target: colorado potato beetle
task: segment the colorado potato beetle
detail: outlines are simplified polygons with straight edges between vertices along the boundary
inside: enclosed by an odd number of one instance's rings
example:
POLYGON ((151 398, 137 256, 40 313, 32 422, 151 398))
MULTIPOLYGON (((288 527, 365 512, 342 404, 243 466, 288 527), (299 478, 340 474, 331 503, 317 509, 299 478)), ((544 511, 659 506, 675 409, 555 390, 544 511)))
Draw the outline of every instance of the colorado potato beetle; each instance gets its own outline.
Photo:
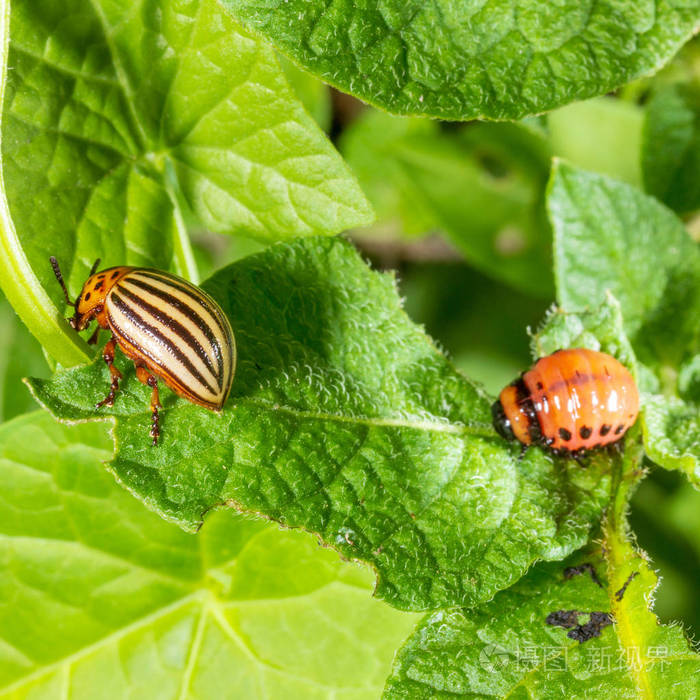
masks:
POLYGON ((122 374, 114 365, 114 355, 116 346, 134 362, 137 380, 152 388, 150 405, 152 417, 150 432, 154 446, 160 434, 158 409, 162 407, 159 397, 158 378, 178 395, 195 404, 216 412, 221 410, 229 394, 235 370, 236 352, 234 337, 229 320, 215 301, 201 289, 177 276, 153 269, 122 266, 108 268, 97 272, 99 259, 94 265, 77 299, 71 301, 57 261, 52 255, 50 261, 67 303, 76 309, 69 322, 76 331, 84 330, 95 320, 99 324, 87 343, 96 344, 100 329, 110 330, 111 336, 104 348, 102 356, 110 372, 111 384, 108 395, 95 406, 113 405, 122 374))
POLYGON ((492 409, 494 427, 501 436, 510 440, 516 439, 526 446, 535 444, 548 447, 556 453, 579 455, 587 450, 617 442, 635 421, 639 411, 639 395, 633 376, 620 362, 608 354, 586 349, 568 349, 558 351, 537 361, 532 368, 502 390, 492 409))

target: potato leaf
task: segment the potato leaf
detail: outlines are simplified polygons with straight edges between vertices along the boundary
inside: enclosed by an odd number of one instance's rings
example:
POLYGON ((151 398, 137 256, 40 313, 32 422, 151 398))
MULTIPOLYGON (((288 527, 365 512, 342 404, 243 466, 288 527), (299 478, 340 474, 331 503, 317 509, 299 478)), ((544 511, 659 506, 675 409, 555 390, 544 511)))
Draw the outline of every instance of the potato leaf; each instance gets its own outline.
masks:
POLYGON ((598 308, 581 312, 571 312, 555 307, 549 311, 537 332, 532 335, 531 344, 533 357, 538 358, 548 355, 562 348, 585 348, 608 353, 618 359, 636 376, 638 369, 636 359, 631 345, 624 332, 622 314, 619 302, 612 294, 608 294, 603 303, 598 308))
POLYGON ((280 697, 318 700, 332 696, 371 700, 378 696, 397 645, 415 623, 415 615, 398 612, 371 597, 371 572, 340 561, 333 552, 319 548, 312 537, 241 517, 227 510, 212 514, 198 536, 187 534, 148 511, 115 483, 99 462, 111 453, 111 441, 102 425, 61 426, 44 413, 32 413, 0 426, 0 480, 3 496, 0 508, 0 576, 3 604, 0 614, 0 698, 110 697, 204 699, 229 696, 232 688, 242 697, 280 697))
POLYGON ((643 396, 644 410, 645 445, 650 458, 659 465, 669 469, 675 469, 685 472, 696 486, 700 488, 700 404, 671 396, 647 394, 643 396))
POLYGON ((600 97, 575 103, 549 113, 546 117, 547 131, 551 150, 553 154, 583 169, 604 174, 640 187, 642 179, 640 156, 644 116, 644 110, 634 103, 610 97, 600 97))
POLYGON ((642 149, 642 162, 646 190, 680 213, 693 211, 700 208, 700 185, 697 174, 700 164, 700 95, 697 88, 671 85, 658 90, 646 105, 642 149))
POLYGON ((499 593, 492 601, 474 610, 454 609, 435 612, 427 616, 399 654, 385 691, 384 699, 436 700, 450 698, 522 697, 551 698, 566 696, 607 698, 632 697, 664 697, 670 686, 679 697, 694 697, 700 673, 700 657, 694 653, 680 628, 660 625, 648 606, 658 579, 640 554, 617 571, 602 557, 600 549, 590 549, 561 563, 541 564, 509 590, 499 593))
POLYGON ((497 594, 493 600, 473 610, 455 609, 436 612, 426 617, 399 654, 385 690, 384 700, 471 697, 664 697, 671 686, 674 696, 695 697, 700 676, 700 658, 678 626, 661 626, 650 608, 658 580, 645 555, 632 545, 626 518, 629 496, 644 472, 640 468, 642 455, 637 436, 635 442, 614 462, 611 501, 602 529, 602 545, 592 545, 563 563, 541 564, 509 590, 497 594))
POLYGON ((0 244, 0 265, 3 288, 27 325, 65 366, 81 359, 60 347, 53 349, 58 328, 42 329, 39 318, 52 303, 44 297, 25 307, 30 274, 61 309, 64 304, 47 259, 52 253, 61 261, 73 294, 78 290, 97 256, 106 264, 153 265, 197 277, 182 212, 187 209, 210 231, 251 235, 267 242, 312 234, 331 234, 371 220, 371 209, 345 164, 290 90, 271 47, 254 38, 236 24, 214 0, 119 3, 84 0, 18 0, 12 3, 7 79, 2 116, 2 166, 7 202, 0 244), (26 268, 10 276, 24 259, 26 268))
POLYGON ((166 397, 160 445, 150 447, 147 391, 123 361, 126 380, 113 409, 99 413, 93 408, 107 388, 104 363, 58 372, 50 381, 32 380, 31 385, 38 399, 58 418, 69 421, 108 418, 115 423, 116 455, 110 466, 122 483, 157 512, 191 530, 198 527, 205 512, 219 503, 270 517, 287 526, 314 531, 346 557, 370 562, 378 574, 378 594, 400 608, 417 609, 481 602, 519 578, 536 559, 559 559, 584 544, 606 501, 608 464, 600 459, 586 469, 533 449, 521 460, 518 447, 499 439, 491 425, 490 399, 458 373, 402 311, 392 276, 371 272, 350 245, 338 239, 315 238, 272 247, 222 270, 204 285, 233 321, 240 361, 232 396, 221 416, 213 414, 171 395, 166 397))
POLYGON ((602 301, 607 289, 619 300, 627 333, 640 360, 652 366, 667 364, 677 367, 687 354, 696 354, 700 349, 700 246, 691 239, 680 220, 662 204, 632 187, 603 176, 576 169, 562 162, 555 167, 549 187, 548 206, 554 231, 555 277, 559 304, 571 311, 594 307, 602 301))
POLYGON ((547 4, 545 12, 539 0, 496 0, 464 3, 457 0, 392 0, 358 3, 345 0, 221 0, 237 18, 266 37, 304 67, 340 89, 394 113, 431 116, 456 120, 479 118, 514 119, 610 91, 634 78, 659 69, 698 28, 700 16, 696 3, 625 0, 606 0, 600 3, 565 0, 547 4))

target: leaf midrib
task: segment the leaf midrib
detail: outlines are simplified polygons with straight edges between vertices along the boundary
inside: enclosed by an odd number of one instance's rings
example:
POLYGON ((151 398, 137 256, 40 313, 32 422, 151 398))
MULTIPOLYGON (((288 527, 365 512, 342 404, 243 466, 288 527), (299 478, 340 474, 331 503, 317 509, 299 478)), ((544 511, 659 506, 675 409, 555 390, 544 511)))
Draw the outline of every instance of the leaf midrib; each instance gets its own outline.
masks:
MULTIPOLYGON (((280 405, 267 400, 248 398, 232 399, 231 406, 225 410, 230 418, 234 417, 236 405, 248 405, 271 412, 285 413, 300 419, 338 422, 373 427, 392 427, 463 436, 481 437, 487 439, 501 440, 490 423, 451 423, 447 419, 443 422, 431 422, 427 420, 412 420, 408 418, 400 418, 357 416, 319 412, 280 405)), ((75 422, 101 422, 127 420, 151 414, 148 406, 144 402, 144 410, 126 414, 88 415, 78 418, 70 418, 75 422)), ((58 420, 64 421, 37 393, 33 382, 24 380, 37 402, 58 420)), ((68 411, 84 414, 89 413, 84 407, 61 401, 68 411)), ((160 413, 165 414, 168 410, 177 412, 178 408, 176 404, 171 409, 166 409, 160 413)))
MULTIPOLYGON (((338 690, 334 687, 312 678, 293 674, 287 670, 276 666, 258 655, 248 645, 243 637, 237 633, 223 614, 222 609, 226 607, 243 605, 247 603, 266 604, 291 598, 295 600, 314 596, 323 589, 335 584, 354 589, 358 587, 338 579, 334 579, 304 594, 269 599, 235 600, 225 601, 218 599, 212 591, 206 588, 200 588, 177 599, 167 605, 158 608, 84 647, 75 652, 43 666, 28 674, 20 677, 0 689, 0 694, 9 694, 51 673, 66 669, 66 683, 70 683, 70 671, 76 662, 86 658, 103 648, 191 604, 198 604, 197 622, 194 627, 180 686, 180 698, 188 690, 201 645, 201 641, 207 617, 211 617, 225 634, 237 645, 255 666, 257 670, 264 668, 327 691, 338 690)), ((237 555, 227 563, 236 562, 237 555)))
POLYGON ((128 111, 132 124, 135 128, 140 141, 137 145, 141 153, 146 152, 146 145, 148 141, 143 125, 140 120, 134 106, 134 94, 125 71, 121 63, 118 52, 112 38, 112 32, 99 2, 99 0, 88 0, 101 25, 105 42, 109 50, 116 76, 120 86, 124 93, 128 111))
POLYGON ((432 422, 428 420, 412 420, 408 418, 398 418, 362 416, 328 413, 306 409, 299 409, 289 406, 279 405, 266 400, 249 398, 235 400, 235 404, 246 404, 273 412, 284 413, 301 419, 325 421, 363 425, 370 427, 389 427, 404 428, 428 432, 436 432, 463 436, 470 435, 491 438, 498 438, 491 424, 475 423, 453 423, 446 419, 442 422, 432 422))
POLYGON ((33 681, 61 668, 65 665, 70 666, 75 662, 87 657, 96 650, 113 642, 121 639, 130 633, 175 611, 179 608, 188 604, 199 600, 210 593, 203 590, 199 590, 186 596, 177 599, 168 605, 157 609, 145 616, 135 619, 130 623, 84 647, 75 652, 43 666, 28 674, 17 679, 4 687, 0 687, 0 693, 10 693, 33 681))

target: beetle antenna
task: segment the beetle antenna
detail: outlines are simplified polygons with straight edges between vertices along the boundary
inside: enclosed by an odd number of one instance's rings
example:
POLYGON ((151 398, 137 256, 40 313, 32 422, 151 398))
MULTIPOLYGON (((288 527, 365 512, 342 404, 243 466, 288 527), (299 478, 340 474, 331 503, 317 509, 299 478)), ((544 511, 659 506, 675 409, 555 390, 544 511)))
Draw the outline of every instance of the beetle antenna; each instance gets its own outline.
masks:
POLYGON ((50 261, 55 275, 63 291, 67 304, 71 306, 75 307, 75 302, 71 301, 60 269, 59 264, 57 260, 54 256, 50 256, 50 261))
POLYGON ((89 276, 90 276, 94 275, 97 269, 100 262, 100 258, 97 258, 94 263, 90 272, 89 276))

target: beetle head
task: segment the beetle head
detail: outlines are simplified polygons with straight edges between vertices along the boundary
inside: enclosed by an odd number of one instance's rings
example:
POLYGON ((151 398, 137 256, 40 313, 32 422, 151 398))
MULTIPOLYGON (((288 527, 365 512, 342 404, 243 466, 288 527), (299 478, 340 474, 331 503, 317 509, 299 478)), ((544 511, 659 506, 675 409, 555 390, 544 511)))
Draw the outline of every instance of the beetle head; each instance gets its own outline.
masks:
POLYGON ((76 301, 71 301, 69 294, 56 257, 51 256, 50 261, 55 275, 63 291, 66 303, 75 309, 74 315, 68 319, 71 327, 78 331, 84 330, 92 320, 95 314, 96 307, 101 305, 101 300, 96 299, 91 299, 92 295, 90 290, 94 287, 94 282, 93 277, 100 261, 99 258, 94 263, 89 276, 81 292, 76 301))

